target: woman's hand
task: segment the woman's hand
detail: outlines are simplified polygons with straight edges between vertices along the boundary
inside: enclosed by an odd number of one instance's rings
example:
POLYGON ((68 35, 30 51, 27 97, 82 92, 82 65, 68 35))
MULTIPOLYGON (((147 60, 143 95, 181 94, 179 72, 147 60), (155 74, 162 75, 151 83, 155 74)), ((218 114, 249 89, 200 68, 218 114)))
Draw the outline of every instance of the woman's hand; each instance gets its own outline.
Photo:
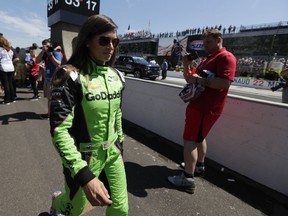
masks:
POLYGON ((96 178, 94 178, 85 186, 83 188, 87 198, 93 207, 94 206, 103 206, 110 205, 112 204, 112 200, 111 202, 110 197, 107 190, 102 182, 96 178))

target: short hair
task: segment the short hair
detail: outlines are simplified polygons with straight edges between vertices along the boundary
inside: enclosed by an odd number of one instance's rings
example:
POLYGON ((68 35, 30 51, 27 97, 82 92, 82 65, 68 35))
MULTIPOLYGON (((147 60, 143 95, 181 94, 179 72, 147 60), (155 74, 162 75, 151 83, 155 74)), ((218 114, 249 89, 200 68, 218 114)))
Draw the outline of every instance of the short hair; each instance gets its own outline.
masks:
POLYGON ((203 33, 202 38, 205 38, 211 36, 216 39, 219 37, 222 38, 222 33, 217 29, 209 29, 207 30, 203 33))
POLYGON ((51 43, 50 39, 44 39, 42 42, 42 46, 44 44, 51 43))
POLYGON ((37 49, 38 47, 37 43, 33 43, 32 46, 33 49, 37 49))

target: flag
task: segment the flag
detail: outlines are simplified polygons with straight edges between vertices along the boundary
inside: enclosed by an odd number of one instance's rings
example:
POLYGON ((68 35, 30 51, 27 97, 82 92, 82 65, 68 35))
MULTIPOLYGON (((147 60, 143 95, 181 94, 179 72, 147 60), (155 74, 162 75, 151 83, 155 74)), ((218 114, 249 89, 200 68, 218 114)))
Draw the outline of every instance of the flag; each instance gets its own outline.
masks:
POLYGON ((129 23, 128 30, 130 30, 130 25, 129 23))

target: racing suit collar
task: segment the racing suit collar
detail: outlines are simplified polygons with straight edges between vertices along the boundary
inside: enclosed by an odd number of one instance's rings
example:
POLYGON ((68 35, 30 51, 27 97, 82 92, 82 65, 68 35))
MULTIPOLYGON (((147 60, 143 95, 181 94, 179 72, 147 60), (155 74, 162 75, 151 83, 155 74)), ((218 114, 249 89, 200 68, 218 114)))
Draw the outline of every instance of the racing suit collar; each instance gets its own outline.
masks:
POLYGON ((95 65, 96 71, 98 74, 106 74, 108 70, 108 67, 107 66, 103 66, 95 65))
POLYGON ((108 70, 108 66, 102 65, 97 64, 92 58, 90 58, 93 65, 94 71, 99 74, 106 74, 108 70))

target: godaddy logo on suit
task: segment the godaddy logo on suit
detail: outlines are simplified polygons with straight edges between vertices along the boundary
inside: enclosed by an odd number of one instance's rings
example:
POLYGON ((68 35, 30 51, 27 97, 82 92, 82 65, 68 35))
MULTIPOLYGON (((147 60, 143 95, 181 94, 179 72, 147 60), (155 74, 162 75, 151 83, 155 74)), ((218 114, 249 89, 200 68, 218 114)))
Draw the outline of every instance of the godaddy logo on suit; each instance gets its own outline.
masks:
POLYGON ((120 91, 116 92, 115 90, 114 93, 108 94, 106 93, 108 92, 101 92, 94 95, 93 93, 89 92, 85 95, 85 97, 87 101, 104 100, 111 100, 115 99, 120 98, 120 91))

